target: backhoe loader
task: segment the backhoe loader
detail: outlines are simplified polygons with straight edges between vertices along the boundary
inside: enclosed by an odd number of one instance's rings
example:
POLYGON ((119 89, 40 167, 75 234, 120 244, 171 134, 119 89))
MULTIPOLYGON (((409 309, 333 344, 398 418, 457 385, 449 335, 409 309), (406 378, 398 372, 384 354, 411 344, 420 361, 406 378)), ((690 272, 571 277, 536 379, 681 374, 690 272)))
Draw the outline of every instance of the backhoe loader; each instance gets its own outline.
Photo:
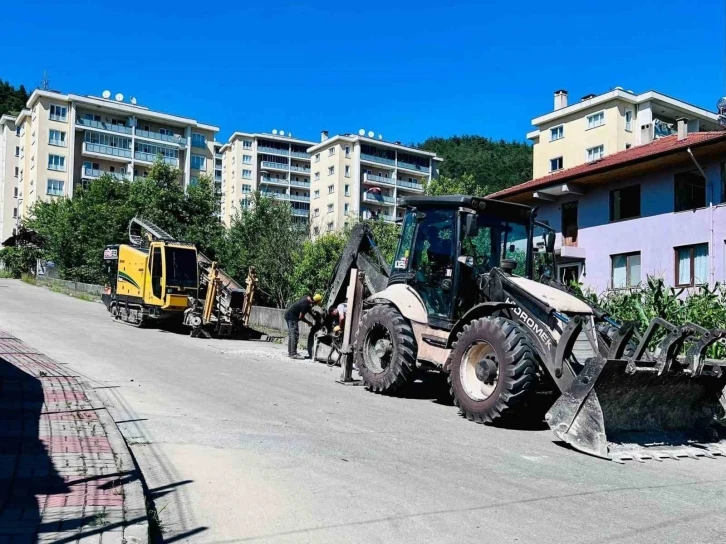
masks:
POLYGON ((536 220, 536 209, 518 204, 467 196, 421 197, 402 198, 406 211, 392 268, 387 274, 375 269, 362 270, 356 244, 346 249, 345 262, 338 265, 325 306, 329 308, 341 301, 347 277, 352 278, 348 293, 348 314, 354 319, 343 343, 344 364, 352 360, 369 391, 392 394, 411 384, 416 368, 435 368, 448 373, 451 394, 463 417, 482 423, 504 420, 534 410, 534 395, 551 390, 557 398, 543 417, 558 438, 584 453, 618 461, 726 455, 725 410, 726 361, 706 359, 708 347, 726 336, 725 330, 707 330, 695 324, 674 325, 656 318, 641 336, 631 324, 620 324, 591 304, 570 293, 551 279, 554 262, 554 231, 536 220))

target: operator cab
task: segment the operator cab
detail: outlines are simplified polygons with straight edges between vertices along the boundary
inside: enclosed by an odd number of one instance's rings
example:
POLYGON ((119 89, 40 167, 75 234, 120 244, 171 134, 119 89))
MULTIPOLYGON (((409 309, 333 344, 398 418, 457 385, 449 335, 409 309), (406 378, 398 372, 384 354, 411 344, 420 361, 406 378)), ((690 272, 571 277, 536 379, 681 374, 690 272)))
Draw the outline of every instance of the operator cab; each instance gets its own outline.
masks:
POLYGON ((480 301, 482 282, 490 271, 495 268, 531 279, 538 279, 553 269, 554 232, 548 226, 534 221, 536 210, 527 206, 495 200, 465 196, 448 196, 444 197, 405 197, 401 204, 407 208, 403 221, 403 228, 393 265, 389 284, 402 283, 414 285, 425 305, 431 326, 449 329, 469 309, 480 301))

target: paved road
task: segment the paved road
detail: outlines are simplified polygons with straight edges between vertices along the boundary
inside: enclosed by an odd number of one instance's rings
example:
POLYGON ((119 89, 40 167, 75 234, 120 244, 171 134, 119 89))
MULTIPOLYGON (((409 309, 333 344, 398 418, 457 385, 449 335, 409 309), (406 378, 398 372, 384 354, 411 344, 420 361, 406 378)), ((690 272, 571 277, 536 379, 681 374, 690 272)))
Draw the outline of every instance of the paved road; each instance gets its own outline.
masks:
POLYGON ((230 341, 205 341, 152 329, 137 329, 113 323, 101 304, 85 302, 10 280, 0 280, 0 326, 88 378, 102 392, 131 447, 155 496, 167 540, 199 542, 367 543, 476 542, 602 543, 726 542, 726 460, 671 461, 621 465, 584 456, 556 444, 550 431, 500 429, 472 424, 458 417, 455 407, 437 401, 436 387, 419 387, 414 399, 388 398, 333 383, 337 374, 318 364, 293 362, 284 358, 281 346, 230 341))

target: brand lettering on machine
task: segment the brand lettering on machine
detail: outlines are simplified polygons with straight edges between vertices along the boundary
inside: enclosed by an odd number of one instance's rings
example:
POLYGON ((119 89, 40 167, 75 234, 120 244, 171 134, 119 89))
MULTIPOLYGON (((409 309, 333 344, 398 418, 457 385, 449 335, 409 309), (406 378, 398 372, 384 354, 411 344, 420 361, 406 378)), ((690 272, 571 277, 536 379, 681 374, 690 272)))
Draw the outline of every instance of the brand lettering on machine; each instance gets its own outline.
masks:
MULTIPOLYGON (((518 306, 515 306, 512 310, 525 325, 533 331, 536 336, 549 348, 553 347, 551 338, 544 328, 540 326, 538 322, 525 311, 518 306)), ((505 302, 517 305, 514 301, 509 298, 505 302)))

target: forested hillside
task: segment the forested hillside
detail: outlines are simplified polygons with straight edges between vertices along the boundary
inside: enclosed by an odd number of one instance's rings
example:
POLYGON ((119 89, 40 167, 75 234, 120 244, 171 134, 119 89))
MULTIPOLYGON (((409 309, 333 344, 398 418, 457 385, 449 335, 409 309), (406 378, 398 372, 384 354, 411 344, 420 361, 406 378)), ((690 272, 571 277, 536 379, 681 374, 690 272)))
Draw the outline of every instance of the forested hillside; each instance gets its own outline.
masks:
POLYGON ((17 89, 11 84, 0 79, 0 116, 7 113, 19 113, 21 109, 25 106, 29 96, 24 86, 22 85, 17 89))

